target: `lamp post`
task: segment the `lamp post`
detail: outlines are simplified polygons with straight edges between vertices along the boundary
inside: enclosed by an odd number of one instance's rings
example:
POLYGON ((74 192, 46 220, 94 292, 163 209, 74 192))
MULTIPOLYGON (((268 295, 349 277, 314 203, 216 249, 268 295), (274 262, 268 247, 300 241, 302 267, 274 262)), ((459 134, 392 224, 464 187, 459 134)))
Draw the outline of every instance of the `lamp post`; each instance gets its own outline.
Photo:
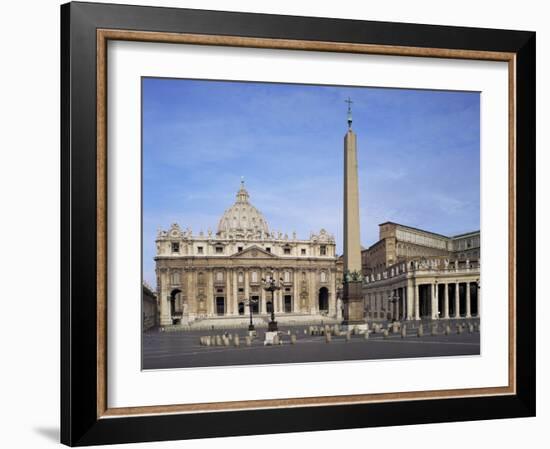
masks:
POLYGON ((255 331, 255 328, 253 322, 253 316, 252 305, 257 304, 259 300, 250 298, 246 300, 246 304, 249 306, 250 322, 248 329, 250 331, 255 331))
MULTIPOLYGON (((263 286, 264 290, 271 292, 272 299, 271 304, 271 319, 268 325, 268 332, 274 332, 278 331, 277 323, 275 320, 275 309, 274 296, 274 292, 281 289, 281 285, 274 279, 273 274, 266 278, 262 278, 263 286)), ((282 281, 282 279, 279 280, 282 281)))

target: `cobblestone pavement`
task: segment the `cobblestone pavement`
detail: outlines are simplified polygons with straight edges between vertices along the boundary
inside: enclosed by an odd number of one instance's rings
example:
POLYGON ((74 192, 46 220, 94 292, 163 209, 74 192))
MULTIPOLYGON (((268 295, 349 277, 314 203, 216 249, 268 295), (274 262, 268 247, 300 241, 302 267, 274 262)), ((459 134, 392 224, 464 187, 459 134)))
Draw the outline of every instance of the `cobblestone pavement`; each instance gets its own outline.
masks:
POLYGON ((220 366, 320 362, 378 359, 389 359, 452 356, 474 356, 480 354, 480 332, 469 333, 467 328, 460 334, 456 333, 455 326, 451 323, 451 335, 444 335, 441 324, 437 335, 430 335, 429 326, 424 324, 424 336, 418 338, 416 330, 407 325, 407 336, 403 339, 400 334, 390 334, 386 339, 381 333, 371 334, 366 341, 363 335, 352 335, 348 342, 344 336, 332 336, 332 343, 325 343, 325 336, 312 336, 304 333, 305 327, 280 327, 282 346, 263 346, 265 329, 258 330, 258 336, 252 342, 251 346, 244 346, 244 338, 247 333, 247 329, 217 329, 212 331, 163 332, 153 330, 143 334, 143 369, 157 369, 220 366), (212 335, 221 335, 226 333, 240 336, 240 346, 201 346, 199 341, 201 336, 212 335), (289 330, 297 336, 296 344, 290 344, 289 330))

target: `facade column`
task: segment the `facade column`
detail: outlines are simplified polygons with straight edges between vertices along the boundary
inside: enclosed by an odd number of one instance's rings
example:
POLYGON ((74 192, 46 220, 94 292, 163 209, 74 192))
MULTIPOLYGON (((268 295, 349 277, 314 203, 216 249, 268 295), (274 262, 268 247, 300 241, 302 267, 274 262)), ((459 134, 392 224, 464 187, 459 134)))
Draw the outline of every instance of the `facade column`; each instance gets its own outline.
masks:
POLYGON ((438 287, 436 283, 432 283, 431 286, 431 316, 432 320, 434 319, 438 319, 439 314, 438 311, 438 287))
POLYGON ((172 323, 170 313, 170 306, 168 298, 168 277, 166 269, 160 269, 160 325, 163 326, 171 325, 172 323))
POLYGON ((293 293, 292 297, 293 311, 298 313, 301 311, 300 308, 300 302, 298 284, 298 274, 296 270, 292 270, 291 273, 291 280, 293 284, 293 293))
POLYGON ((420 299, 419 292, 419 285, 415 284, 414 306, 414 319, 419 321, 420 317, 420 310, 419 303, 420 299))
POLYGON ((215 299, 213 283, 213 272, 210 270, 205 270, 203 275, 206 280, 206 302, 207 316, 211 317, 211 316, 215 315, 216 310, 215 307, 215 299))
POLYGON ((224 274, 225 276, 225 283, 226 289, 225 287, 226 295, 225 293, 226 298, 225 311, 224 315, 232 315, 233 311, 233 302, 231 284, 231 274, 232 276, 231 270, 227 269, 226 269, 224 274))
MULTIPOLYGON (((249 272, 247 269, 243 270, 244 280, 244 295, 246 300, 250 300, 249 281, 249 272)), ((250 316, 250 307, 248 301, 245 301, 245 306, 244 310, 245 316, 250 316)), ((260 304, 258 304, 259 309, 260 308, 260 304)))
POLYGON ((470 282, 467 282, 466 285, 466 318, 471 318, 471 302, 470 304, 471 297, 470 286, 470 282))
POLYGON ((261 279, 264 278, 264 274, 262 270, 258 270, 258 279, 260 282, 260 294, 259 313, 267 313, 267 299, 266 297, 267 293, 264 289, 261 282, 261 279))
POLYGON ((445 319, 449 319, 449 299, 448 284, 444 284, 445 291, 444 294, 444 317, 445 319))
POLYGON ((238 269, 233 268, 233 273, 232 280, 233 284, 232 288, 233 302, 233 310, 232 314, 237 316, 239 315, 238 304, 239 303, 238 298, 238 269))
POLYGON ((382 294, 379 290, 375 295, 376 303, 376 309, 377 319, 380 319, 381 317, 382 305, 382 294))
POLYGON ((407 313, 406 318, 407 320, 411 320, 415 317, 413 315, 414 309, 413 311, 414 303, 414 291, 412 283, 412 279, 407 281, 406 303, 407 304, 406 309, 407 313))
POLYGON ((457 281, 455 284, 455 318, 459 318, 460 316, 460 293, 459 284, 457 281))
POLYGON ((319 292, 315 280, 315 274, 316 274, 315 270, 311 270, 308 272, 309 284, 309 308, 311 314, 315 314, 318 312, 317 301, 319 292))

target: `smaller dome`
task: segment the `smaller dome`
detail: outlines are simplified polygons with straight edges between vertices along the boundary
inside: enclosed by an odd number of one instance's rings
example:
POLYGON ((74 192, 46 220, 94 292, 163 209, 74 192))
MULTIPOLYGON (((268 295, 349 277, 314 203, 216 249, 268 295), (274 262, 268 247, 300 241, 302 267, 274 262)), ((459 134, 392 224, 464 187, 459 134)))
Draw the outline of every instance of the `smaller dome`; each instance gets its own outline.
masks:
POLYGON ((223 214, 219 221, 217 233, 218 235, 224 232, 244 233, 251 232, 255 233, 260 232, 267 234, 269 230, 267 222, 259 210, 254 207, 249 201, 249 195, 244 186, 244 181, 241 181, 241 186, 236 195, 236 202, 228 209, 223 214))

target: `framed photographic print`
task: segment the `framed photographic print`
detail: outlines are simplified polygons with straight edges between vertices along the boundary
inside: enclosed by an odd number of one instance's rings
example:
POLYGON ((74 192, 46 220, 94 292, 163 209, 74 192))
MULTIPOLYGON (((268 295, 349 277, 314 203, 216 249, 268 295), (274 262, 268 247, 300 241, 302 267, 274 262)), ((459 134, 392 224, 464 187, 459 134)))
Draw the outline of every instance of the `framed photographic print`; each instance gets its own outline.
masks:
POLYGON ((62 29, 62 321, 62 442, 71 446, 530 416, 535 414, 535 188, 535 34, 531 32, 70 2, 61 7, 62 29))

